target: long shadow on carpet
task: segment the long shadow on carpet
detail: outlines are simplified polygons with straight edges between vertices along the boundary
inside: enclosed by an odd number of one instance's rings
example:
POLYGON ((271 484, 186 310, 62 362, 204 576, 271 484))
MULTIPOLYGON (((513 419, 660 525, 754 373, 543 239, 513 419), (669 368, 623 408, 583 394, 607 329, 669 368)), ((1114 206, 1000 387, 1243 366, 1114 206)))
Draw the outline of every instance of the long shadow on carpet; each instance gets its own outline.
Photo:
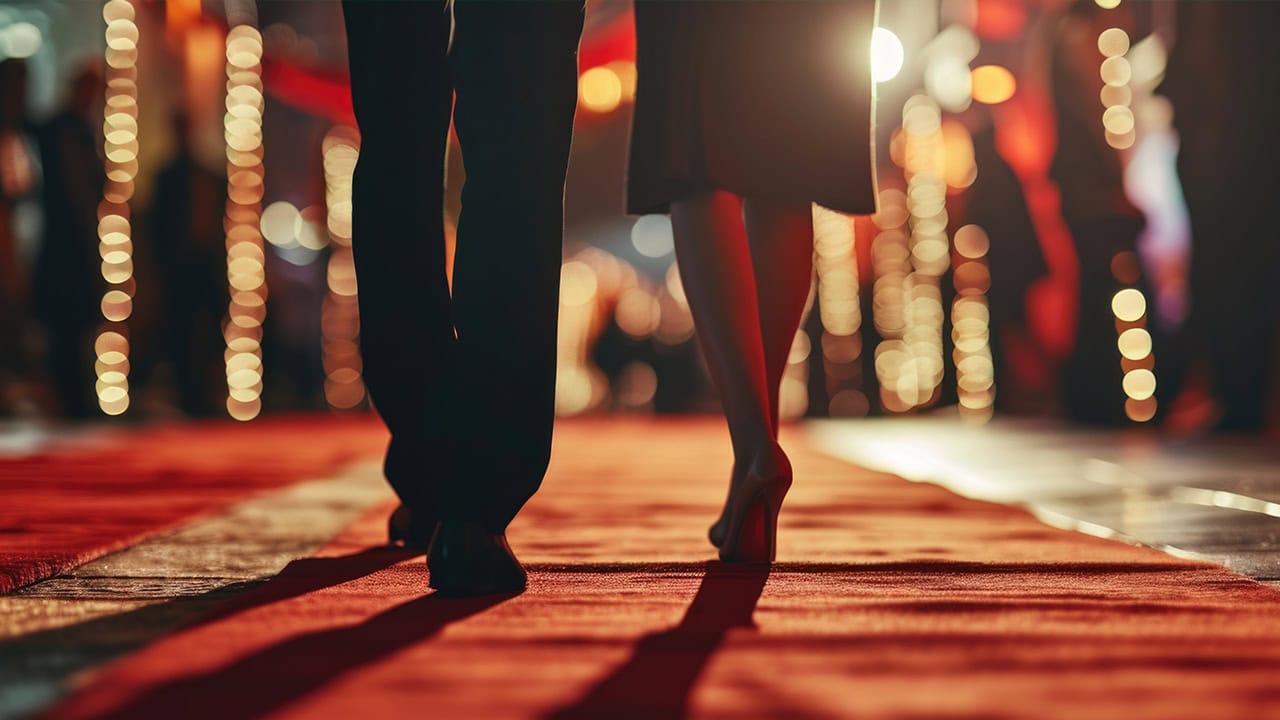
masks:
POLYGON ((134 610, 20 636, 0 642, 0 699, 0 710, 21 712, 30 710, 32 704, 44 704, 57 697, 68 676, 137 649, 158 638, 181 630, 194 628, 252 610, 362 578, 414 556, 415 552, 376 546, 347 556, 297 559, 269 581, 238 582, 195 596, 183 596, 134 610), (35 696, 13 705, 16 689, 29 696, 36 687, 35 696))
MULTIPOLYGON (((453 598, 432 594, 403 603, 360 623, 294 637, 265 648, 211 672, 184 676, 153 688, 110 711, 110 717, 133 718, 168 717, 199 718, 261 717, 290 704, 343 675, 439 633, 448 625, 489 609, 520 594, 515 593, 474 598, 453 598)), ((262 606, 296 597, 372 574, 409 557, 411 553, 380 548, 336 558, 312 558, 296 561, 267 585, 231 601, 226 607, 202 620, 202 624, 262 606)))
POLYGON ((755 627, 752 616, 771 571, 767 565, 729 565, 718 562, 710 562, 695 597, 680 623, 671 629, 651 634, 639 640, 632 656, 617 670, 594 687, 577 702, 550 715, 559 719, 631 716, 638 717, 682 717, 687 714, 688 701, 697 679, 731 629, 755 627))

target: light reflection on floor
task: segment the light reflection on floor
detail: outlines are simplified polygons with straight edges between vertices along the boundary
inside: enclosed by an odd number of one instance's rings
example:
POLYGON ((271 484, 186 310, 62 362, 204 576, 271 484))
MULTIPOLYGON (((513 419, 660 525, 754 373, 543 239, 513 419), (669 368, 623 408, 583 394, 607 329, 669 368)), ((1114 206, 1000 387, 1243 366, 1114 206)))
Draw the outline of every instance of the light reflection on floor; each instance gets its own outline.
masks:
POLYGON ((1092 534, 1150 545, 1179 556, 1216 561, 1263 581, 1280 582, 1280 451, 1261 439, 1208 437, 1170 442, 1145 431, 1083 429, 1049 421, 999 418, 987 426, 973 426, 945 416, 907 418, 815 421, 806 426, 810 438, 820 449, 848 461, 916 481, 937 483, 963 496, 1026 507, 1044 522, 1092 534))

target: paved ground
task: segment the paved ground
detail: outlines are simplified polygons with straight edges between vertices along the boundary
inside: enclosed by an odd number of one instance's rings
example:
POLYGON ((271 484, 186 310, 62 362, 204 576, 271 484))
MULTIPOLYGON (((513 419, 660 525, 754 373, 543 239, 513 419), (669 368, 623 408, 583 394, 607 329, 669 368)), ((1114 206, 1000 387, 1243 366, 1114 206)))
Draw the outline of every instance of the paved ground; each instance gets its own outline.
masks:
POLYGON ((1048 421, 1004 419, 985 426, 971 426, 945 416, 904 419, 812 422, 808 434, 818 448, 859 465, 917 481, 937 483, 963 496, 1026 507, 1043 521, 1059 527, 1154 546, 1178 556, 1218 562, 1244 574, 1280 587, 1280 445, 1261 438, 1204 436, 1170 440, 1145 431, 1120 432, 1079 429, 1048 421))
POLYGON ((1259 595, 1221 571, 1151 551, 1047 528, 1023 513, 955 498, 945 491, 866 471, 803 449, 806 443, 917 479, 937 480, 964 494, 1029 505, 1039 516, 1108 537, 1164 529, 1148 540, 1186 554, 1211 551, 1262 578, 1275 563, 1272 514, 1219 506, 1264 498, 1237 482, 1199 505, 1186 489, 1208 491, 1213 478, 1267 477, 1277 466, 1257 446, 1216 455, 1187 450, 1089 435, 994 426, 970 436, 946 424, 832 423, 792 432, 799 478, 784 514, 779 563, 770 575, 708 566, 704 529, 718 508, 728 464, 724 433, 717 423, 565 423, 545 489, 512 528, 513 543, 534 572, 528 594, 440 621, 419 599, 425 588, 421 558, 367 554, 381 540, 381 513, 390 499, 373 463, 264 496, 0 599, 0 718, 42 707, 71 687, 88 687, 65 712, 87 716, 114 703, 142 718, 173 712, 169 691, 205 701, 205 714, 343 715, 362 701, 364 714, 400 715, 430 699, 440 714, 560 715, 747 713, 902 717, 973 716, 1229 717, 1278 710, 1270 679, 1280 674, 1280 595, 1259 595), (224 682, 265 674, 297 653, 331 659, 312 669, 319 685, 286 678, 228 708, 224 682), (323 558, 375 558, 366 570, 328 588, 313 584, 314 565, 293 565, 280 579, 260 585, 288 563, 318 551, 323 558), (233 595, 249 603, 238 619, 192 625, 233 595), (102 662, 160 639, 124 663, 101 672, 102 662), (1170 467, 1139 492, 1130 475, 1170 467), (422 619, 435 631, 405 636, 405 620, 422 619), (307 592, 291 599, 288 583, 301 571, 307 592), (1225 692, 1232 702, 1207 705, 1225 692))
POLYGON ((85 564, 68 573, 0 597, 0 660, 0 718, 17 716, 58 698, 70 678, 111 658, 140 647, 199 618, 216 605, 272 577, 293 560, 311 555, 356 519, 368 506, 390 498, 377 462, 350 467, 335 478, 305 482, 242 502, 178 529, 147 540, 131 548, 85 564))

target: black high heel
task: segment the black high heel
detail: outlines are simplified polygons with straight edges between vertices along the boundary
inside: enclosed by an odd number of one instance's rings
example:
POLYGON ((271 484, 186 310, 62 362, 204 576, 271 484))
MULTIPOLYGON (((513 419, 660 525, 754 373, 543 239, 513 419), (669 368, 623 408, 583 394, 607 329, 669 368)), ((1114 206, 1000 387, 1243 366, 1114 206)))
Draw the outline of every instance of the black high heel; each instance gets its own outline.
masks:
POLYGON ((763 490, 754 494, 743 510, 727 523, 724 544, 720 546, 720 559, 725 562, 770 563, 776 559, 777 520, 780 500, 775 500, 772 493, 763 490))
MULTIPOLYGON (((721 561, 729 562, 770 563, 776 558, 777 521, 780 507, 792 481, 790 464, 782 450, 775 445, 775 459, 782 464, 777 471, 766 474, 748 474, 741 483, 731 489, 722 520, 724 531, 719 554, 721 561)), ((720 522, 712 526, 713 533, 720 522)))
MULTIPOLYGON (((728 498, 726 498, 726 504, 717 520, 710 527, 708 533, 708 537, 712 545, 718 548, 723 545, 726 536, 729 511, 728 498)), ((731 475, 730 488, 737 484, 736 480, 737 476, 735 464, 735 470, 731 475)))

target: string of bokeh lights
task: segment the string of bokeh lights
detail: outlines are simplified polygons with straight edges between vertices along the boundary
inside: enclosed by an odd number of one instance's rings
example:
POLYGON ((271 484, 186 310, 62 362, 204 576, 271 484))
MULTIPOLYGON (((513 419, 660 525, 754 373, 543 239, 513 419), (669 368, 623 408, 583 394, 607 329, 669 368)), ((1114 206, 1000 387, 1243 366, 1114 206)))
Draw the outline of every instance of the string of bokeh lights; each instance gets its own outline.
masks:
MULTIPOLYGON (((870 402, 860 388, 860 367, 858 363, 862 350, 861 327, 862 321, 854 220, 848 216, 814 204, 813 212, 815 263, 819 317, 822 328, 820 346, 828 403, 827 412, 834 417, 867 415, 870 402)), ((802 363, 813 349, 810 339, 801 328, 791 359, 792 363, 802 363)))
POLYGON ((986 258, 989 248, 989 238, 981 226, 970 224, 957 229, 952 240, 955 257, 953 264, 953 283, 956 293, 951 312, 953 349, 958 399, 961 416, 967 419, 985 421, 991 417, 995 400, 994 364, 990 346, 990 313, 986 294, 990 288, 991 278, 986 258))
POLYGON ((945 160, 940 109, 935 101, 923 94, 908 99, 903 108, 904 161, 907 183, 908 234, 907 239, 909 270, 902 279, 902 330, 900 338, 892 341, 886 353, 897 350, 897 368, 885 363, 885 376, 893 393, 881 393, 886 399, 886 409, 899 412, 926 406, 935 401, 944 373, 942 332, 944 320, 940 282, 950 265, 946 202, 945 160))
MULTIPOLYGON (((1127 417, 1134 422, 1147 422, 1155 416, 1157 409, 1155 394, 1157 381, 1154 370, 1153 339, 1146 328, 1148 304, 1144 293, 1135 286, 1141 280, 1141 264, 1135 252, 1119 252, 1111 261, 1112 276, 1124 286, 1113 297, 1111 305, 1117 334, 1117 342, 1123 374, 1122 389, 1126 396, 1124 408, 1127 417)), ((1130 107, 1133 97, 1130 83, 1133 73, 1127 54, 1131 48, 1129 35, 1120 27, 1108 27, 1100 33, 1097 40, 1098 49, 1103 58, 1099 70, 1101 82, 1100 101, 1103 107, 1102 121, 1106 143, 1121 152, 1134 146, 1136 139, 1135 117, 1130 107)), ((1097 4, 1106 11, 1120 6, 1120 0, 1097 0, 1097 4)))
MULTIPOLYGON (((905 412, 935 403, 943 374, 941 281, 950 267, 957 295, 951 307, 953 354, 961 412, 988 417, 994 396, 994 375, 989 344, 987 237, 979 226, 960 227, 952 243, 947 237, 946 195, 973 182, 972 143, 961 125, 943 120, 942 111, 962 111, 970 100, 997 105, 1014 95, 1016 80, 1006 68, 987 64, 964 73, 925 73, 926 95, 914 95, 904 104, 899 153, 908 191, 881 191, 872 247, 874 323, 883 340, 874 351, 883 407, 892 412, 905 412), (955 156, 957 133, 968 143, 968 158, 955 156)), ((268 222, 261 209, 263 184, 261 36, 250 24, 235 25, 226 36, 228 201, 226 212, 227 266, 231 295, 225 332, 229 415, 247 421, 260 413, 263 376, 261 345, 267 294, 263 248, 268 222)), ((127 327, 134 291, 129 207, 137 165, 137 29, 130 0, 110 0, 105 5, 108 70, 104 145, 108 177, 99 214, 100 249, 107 289, 101 304, 106 323, 96 342, 99 403, 105 413, 118 414, 129 408, 127 327)), ((589 377, 586 344, 598 332, 607 276, 627 277, 612 289, 613 316, 628 337, 677 343, 693 332, 674 262, 662 284, 645 281, 626 262, 601 251, 566 262, 561 306, 568 311, 567 374, 560 410, 572 415, 599 404, 598 378, 589 377)), ((331 248, 322 321, 326 400, 335 410, 356 407, 366 399, 359 358, 355 276, 350 247, 350 175, 360 142, 351 128, 337 128, 325 138, 326 220, 331 248)), ((852 219, 814 206, 816 291, 822 328, 820 343, 832 416, 866 414, 869 401, 855 386, 862 346, 857 262, 852 219)), ((1136 287, 1124 287, 1113 299, 1129 418, 1144 422, 1155 413, 1153 359, 1146 325, 1146 299, 1136 287)), ((1110 27, 1099 35, 1102 118, 1108 144, 1121 151, 1132 146, 1136 138, 1126 32, 1110 27)), ((635 65, 617 61, 584 70, 579 83, 579 106, 591 113, 610 114, 635 98, 635 65)), ((784 393, 801 390, 814 338, 798 331, 784 382, 784 393)), ((881 28, 875 38, 880 65, 873 69, 877 83, 892 78, 902 64, 900 43, 881 28)), ((623 373, 634 388, 622 404, 639 406, 652 397, 654 368, 643 363, 623 373)), ((319 208, 298 211, 289 205, 295 225, 315 224, 319 208)), ((1136 284, 1126 260, 1112 267, 1120 283, 1136 284)), ((952 64, 966 68, 977 52, 965 43, 952 64)), ((1120 0, 1095 0, 1103 8, 1117 7, 1120 0)))
POLYGON ((1009 70, 997 65, 969 66, 979 53, 979 41, 969 28, 953 24, 936 35, 922 51, 924 93, 910 96, 903 105, 901 126, 891 134, 890 157, 905 172, 906 192, 890 188, 879 193, 879 211, 871 218, 877 231, 870 250, 873 270, 872 319, 882 339, 875 351, 874 366, 880 389, 880 405, 890 413, 903 413, 934 404, 940 396, 944 371, 942 330, 946 319, 942 304, 942 281, 949 268, 956 295, 951 308, 951 337, 960 415, 967 420, 989 420, 994 400, 994 368, 989 343, 989 314, 986 298, 991 279, 985 258, 988 243, 984 230, 974 224, 958 229, 953 242, 948 237, 947 197, 971 187, 978 174, 971 134, 961 122, 943 117, 945 112, 965 112, 974 101, 995 106, 1012 98, 1017 82, 1009 70))
MULTIPOLYGON (((322 365, 325 373, 324 392, 327 404, 335 410, 347 410, 359 406, 365 397, 359 342, 358 291, 352 248, 352 207, 351 198, 353 173, 359 155, 360 137, 355 128, 340 126, 332 129, 321 143, 326 192, 325 200, 328 235, 332 243, 326 274, 328 293, 322 304, 322 365)), ((304 217, 300 214, 296 222, 301 223, 304 217)))
POLYGON ((126 324, 132 313, 135 290, 130 202, 134 194, 134 182, 138 169, 138 114, 137 69, 139 30, 135 20, 135 8, 130 0, 109 0, 103 7, 103 17, 106 23, 104 137, 106 179, 98 214, 98 230, 101 273, 107 287, 101 301, 101 312, 105 322, 95 340, 95 388, 100 409, 107 415, 120 415, 129 408, 129 332, 126 324))
POLYGON ((1130 47, 1130 38, 1122 28, 1110 27, 1100 33, 1097 42, 1098 49, 1104 57, 1100 67, 1100 74, 1103 84, 1100 94, 1100 100, 1104 108, 1102 119, 1106 141, 1113 148, 1121 150, 1131 148, 1136 140, 1135 118, 1130 106, 1133 94, 1129 84, 1133 70, 1125 55, 1130 47))
POLYGON ((231 296, 224 330, 226 379, 228 388, 227 410, 232 419, 250 421, 260 413, 263 384, 262 340, 267 294, 263 240, 260 228, 261 204, 264 190, 263 139, 262 125, 264 104, 261 64, 263 49, 262 37, 257 29, 247 24, 237 24, 229 30, 226 40, 226 114, 224 118, 228 184, 228 196, 224 225, 226 232, 227 273, 231 296))

